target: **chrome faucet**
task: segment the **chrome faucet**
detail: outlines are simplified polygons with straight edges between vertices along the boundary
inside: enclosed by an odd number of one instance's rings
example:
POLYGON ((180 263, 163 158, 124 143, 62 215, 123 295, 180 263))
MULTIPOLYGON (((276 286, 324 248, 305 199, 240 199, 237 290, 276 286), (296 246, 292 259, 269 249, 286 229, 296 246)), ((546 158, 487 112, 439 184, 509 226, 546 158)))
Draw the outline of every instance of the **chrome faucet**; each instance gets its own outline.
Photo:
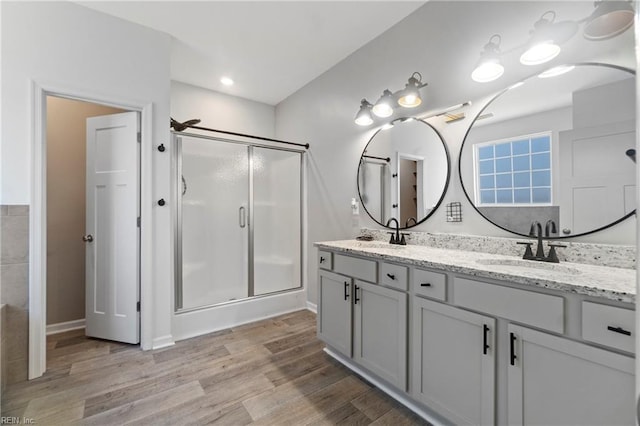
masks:
POLYGON ((395 233, 391 232, 388 233, 392 235, 391 236, 389 243, 391 244, 402 245, 406 245, 405 235, 407 234, 402 233, 402 237, 399 231, 399 223, 397 219, 396 218, 392 218, 387 221, 386 226, 389 227, 391 222, 395 220, 395 233))

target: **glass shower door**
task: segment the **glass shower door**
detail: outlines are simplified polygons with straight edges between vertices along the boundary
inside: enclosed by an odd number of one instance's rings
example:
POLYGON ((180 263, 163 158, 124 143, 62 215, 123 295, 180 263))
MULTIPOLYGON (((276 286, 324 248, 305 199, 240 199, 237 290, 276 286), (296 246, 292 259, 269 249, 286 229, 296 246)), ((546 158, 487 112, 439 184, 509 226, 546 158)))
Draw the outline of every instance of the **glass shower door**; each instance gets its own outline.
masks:
POLYGON ((253 196, 252 225, 253 238, 252 263, 252 295, 261 295, 301 287, 301 281, 301 153, 284 150, 252 147, 253 196))
POLYGON ((178 218, 179 236, 177 241, 180 259, 176 264, 181 265, 181 284, 176 293, 176 309, 185 310, 246 298, 249 294, 248 263, 249 219, 249 147, 225 142, 184 136, 177 139, 178 159, 178 218))

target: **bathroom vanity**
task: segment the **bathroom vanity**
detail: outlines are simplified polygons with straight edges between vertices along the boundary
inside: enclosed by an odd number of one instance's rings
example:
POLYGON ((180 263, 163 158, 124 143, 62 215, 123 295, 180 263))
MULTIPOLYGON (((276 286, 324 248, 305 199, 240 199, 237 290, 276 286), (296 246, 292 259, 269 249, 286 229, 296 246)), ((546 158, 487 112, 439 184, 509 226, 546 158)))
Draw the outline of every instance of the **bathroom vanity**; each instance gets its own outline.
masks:
POLYGON ((369 242, 351 240, 318 243, 318 337, 326 343, 329 354, 432 422, 460 424, 634 424, 635 270, 565 262, 558 264, 522 260, 518 257, 413 245, 400 246, 378 241, 369 242))

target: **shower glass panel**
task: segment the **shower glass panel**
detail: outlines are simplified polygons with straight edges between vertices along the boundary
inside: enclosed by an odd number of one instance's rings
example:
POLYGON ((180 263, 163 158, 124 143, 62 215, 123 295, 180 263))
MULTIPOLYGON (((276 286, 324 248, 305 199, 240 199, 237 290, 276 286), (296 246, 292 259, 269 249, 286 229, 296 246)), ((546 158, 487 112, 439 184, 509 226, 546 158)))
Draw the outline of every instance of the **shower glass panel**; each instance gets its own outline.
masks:
POLYGON ((302 283, 301 270, 302 155, 300 151, 267 147, 202 136, 181 134, 174 136, 176 163, 176 273, 175 308, 177 312, 198 309, 247 298, 300 288, 302 283))
POLYGON ((248 245, 249 229, 247 225, 249 204, 249 159, 247 146, 192 137, 181 137, 177 139, 178 155, 178 230, 178 252, 182 254, 178 257, 177 268, 181 275, 177 277, 176 309, 190 309, 247 297, 249 284, 248 269, 248 245))
POLYGON ((253 281, 254 295, 261 295, 294 288, 301 287, 300 255, 301 246, 301 154, 296 152, 254 147, 252 156, 253 172, 253 281))

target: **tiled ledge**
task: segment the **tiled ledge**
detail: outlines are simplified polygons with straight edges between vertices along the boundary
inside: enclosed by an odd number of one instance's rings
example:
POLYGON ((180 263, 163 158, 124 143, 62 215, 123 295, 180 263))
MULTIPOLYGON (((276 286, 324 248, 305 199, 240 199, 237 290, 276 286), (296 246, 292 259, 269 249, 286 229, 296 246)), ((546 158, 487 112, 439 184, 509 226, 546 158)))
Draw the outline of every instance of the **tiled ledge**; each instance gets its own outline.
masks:
MULTIPOLYGON (((534 241, 533 239, 492 237, 457 234, 431 233, 421 232, 406 232, 408 244, 432 247, 512 256, 524 253, 523 247, 515 243, 519 241, 534 241)), ((634 246, 568 242, 564 240, 554 240, 554 242, 563 244, 568 247, 557 249, 560 261, 630 269, 636 268, 636 250, 634 246)), ((360 234, 372 236, 376 241, 389 241, 388 229, 383 230, 362 228, 360 234)), ((545 250, 548 245, 545 240, 545 250)))

